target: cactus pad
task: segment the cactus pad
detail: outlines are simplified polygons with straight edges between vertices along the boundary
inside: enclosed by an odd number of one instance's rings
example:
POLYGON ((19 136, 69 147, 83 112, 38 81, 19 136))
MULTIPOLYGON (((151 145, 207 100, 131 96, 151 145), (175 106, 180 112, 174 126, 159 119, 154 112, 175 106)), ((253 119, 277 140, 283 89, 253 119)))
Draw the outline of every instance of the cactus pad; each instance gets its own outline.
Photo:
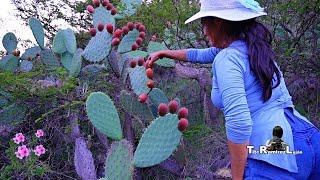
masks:
POLYGON ((168 98, 166 96, 163 91, 157 88, 154 88, 150 93, 149 95, 151 103, 151 109, 154 116, 158 116, 158 107, 160 103, 163 103, 168 104, 169 102, 168 98))
POLYGON ((10 53, 17 48, 17 45, 18 41, 15 35, 16 34, 14 34, 10 32, 6 34, 5 35, 3 38, 2 42, 3 46, 6 50, 9 54, 10 53))
POLYGON ((74 54, 76 50, 76 38, 74 32, 70 29, 67 29, 63 30, 59 30, 53 40, 53 46, 52 48, 55 53, 61 54, 66 52, 66 51, 70 53, 70 54, 74 54))
POLYGON ((136 95, 141 95, 143 93, 147 93, 149 90, 146 84, 148 79, 146 75, 146 71, 144 67, 142 66, 138 66, 134 68, 129 68, 129 75, 132 88, 136 95))
POLYGON ((42 49, 44 49, 44 31, 43 27, 41 23, 38 19, 32 18, 30 18, 29 21, 29 25, 36 40, 38 44, 41 48, 42 49))
POLYGON ((77 77, 79 74, 81 69, 82 63, 82 57, 81 55, 83 51, 82 49, 78 49, 75 53, 72 59, 71 60, 69 72, 69 76, 77 77))
POLYGON ((111 44, 112 38, 110 34, 105 31, 101 32, 97 32, 96 36, 95 36, 90 40, 83 53, 83 57, 89 61, 93 62, 97 62, 101 61, 108 55, 111 48, 111 44))
POLYGON ((68 52, 63 52, 65 53, 61 54, 61 62, 64 68, 67 68, 65 69, 70 70, 72 60, 73 56, 74 55, 68 52))
POLYGON ((106 173, 105 179, 112 180, 131 180, 133 177, 133 167, 132 163, 133 155, 133 149, 132 147, 127 140, 124 139, 120 141, 115 141, 112 143, 110 148, 108 154, 105 165, 106 165, 105 170, 105 175, 106 173))
MULTIPOLYGON (((164 43, 161 43, 150 41, 148 47, 148 52, 151 53, 161 50, 166 50, 167 48, 164 43)), ((160 59, 155 63, 157 64, 164 67, 174 67, 175 65, 175 64, 174 60, 167 58, 162 58, 164 59, 160 59)))
POLYGON ((26 60, 22 60, 20 63, 20 71, 25 72, 30 72, 31 71, 33 67, 33 63, 30 61, 26 60))
POLYGON ((130 30, 128 34, 123 37, 118 47, 118 52, 121 53, 127 52, 131 51, 132 47, 132 46, 136 41, 137 37, 138 39, 139 34, 138 30, 135 29, 131 31, 130 30))
POLYGON ((110 97, 101 92, 93 92, 95 93, 91 93, 87 99, 86 104, 86 110, 89 118, 93 125, 101 132, 113 139, 118 140, 122 139, 122 131, 119 117, 115 106, 113 102, 110 98, 110 97))
POLYGON ((125 55, 129 58, 133 58, 146 57, 150 54, 149 53, 144 51, 137 50, 135 51, 131 51, 127 53, 123 54, 125 55))
POLYGON ((36 47, 32 47, 28 49, 26 49, 26 51, 22 54, 21 59, 25 60, 29 60, 29 58, 34 59, 38 53, 39 55, 41 51, 41 48, 38 46, 34 46, 36 47))
POLYGON ((144 133, 141 138, 138 145, 134 155, 134 165, 140 168, 153 166, 160 163, 166 159, 172 154, 179 144, 182 133, 177 129, 178 123, 178 118, 176 114, 169 114, 158 118, 153 121, 144 133))
POLYGON ((4 71, 13 72, 17 69, 19 61, 17 57, 16 57, 11 54, 10 55, 4 56, 2 60, 0 60, 0 69, 4 71))
POLYGON ((51 67, 56 67, 60 66, 60 64, 55 55, 53 51, 49 49, 45 49, 47 50, 42 50, 40 53, 41 60, 46 66, 51 67))
POLYGON ((93 14, 93 24, 96 29, 99 23, 101 23, 105 25, 108 24, 113 24, 111 25, 115 26, 115 20, 113 15, 111 15, 111 11, 108 11, 105 7, 101 6, 97 8, 96 8, 94 13, 93 14))

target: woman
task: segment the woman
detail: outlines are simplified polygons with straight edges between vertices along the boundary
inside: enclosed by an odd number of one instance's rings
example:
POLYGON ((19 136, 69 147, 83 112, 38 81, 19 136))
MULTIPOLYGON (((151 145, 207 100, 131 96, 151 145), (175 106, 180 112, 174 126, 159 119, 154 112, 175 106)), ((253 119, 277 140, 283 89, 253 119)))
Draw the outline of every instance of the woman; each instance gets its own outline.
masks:
POLYGON ((212 44, 212 48, 202 49, 166 50, 153 53, 148 59, 148 63, 152 64, 159 59, 164 57, 192 63, 212 63, 213 77, 211 96, 213 104, 222 109, 225 116, 229 152, 231 157, 231 171, 233 179, 254 179, 258 178, 267 179, 320 179, 320 131, 312 124, 295 110, 289 93, 287 89, 281 72, 275 61, 275 56, 271 46, 271 34, 265 26, 254 19, 266 14, 257 2, 250 0, 202 0, 200 11, 185 22, 187 23, 201 18, 204 34, 212 44), (280 126, 283 130, 282 140, 289 146, 288 151, 302 151, 302 154, 278 153, 267 154, 264 146, 268 140, 272 139, 272 131, 275 126, 280 126))

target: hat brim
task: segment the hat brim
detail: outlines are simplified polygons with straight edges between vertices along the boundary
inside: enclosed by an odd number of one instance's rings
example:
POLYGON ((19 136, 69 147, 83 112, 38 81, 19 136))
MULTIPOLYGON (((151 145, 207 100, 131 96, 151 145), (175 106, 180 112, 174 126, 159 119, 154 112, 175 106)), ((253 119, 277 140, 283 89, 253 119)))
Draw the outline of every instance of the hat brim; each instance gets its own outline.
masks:
POLYGON ((254 12, 249 9, 245 8, 240 8, 242 9, 236 8, 238 9, 228 9, 209 11, 200 11, 185 21, 185 24, 189 23, 200 18, 209 16, 216 17, 227 20, 232 21, 240 21, 250 19, 261 16, 266 15, 268 14, 264 12, 254 12))

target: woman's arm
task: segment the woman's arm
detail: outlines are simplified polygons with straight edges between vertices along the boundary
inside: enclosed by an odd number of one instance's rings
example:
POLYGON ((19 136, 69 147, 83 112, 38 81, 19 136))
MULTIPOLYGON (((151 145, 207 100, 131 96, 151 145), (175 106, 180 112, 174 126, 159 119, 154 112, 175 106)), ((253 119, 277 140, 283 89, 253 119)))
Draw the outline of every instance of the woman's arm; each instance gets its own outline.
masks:
POLYGON ((159 59, 164 58, 164 57, 180 61, 182 61, 194 63, 199 63, 203 64, 208 63, 212 63, 215 57, 219 52, 221 49, 216 48, 212 47, 213 48, 199 49, 192 49, 172 50, 162 50, 151 54, 148 59, 150 65, 154 65, 152 64, 159 59))
POLYGON ((244 169, 248 154, 248 150, 246 147, 250 139, 251 134, 252 130, 252 121, 249 108, 247 103, 244 80, 246 72, 246 66, 243 60, 237 56, 237 51, 227 49, 227 51, 221 51, 222 55, 217 56, 213 65, 215 73, 215 77, 217 81, 217 85, 221 94, 222 102, 223 106, 223 110, 225 117, 226 123, 225 123, 228 142, 229 151, 231 156, 231 168, 233 179, 243 179, 244 169))

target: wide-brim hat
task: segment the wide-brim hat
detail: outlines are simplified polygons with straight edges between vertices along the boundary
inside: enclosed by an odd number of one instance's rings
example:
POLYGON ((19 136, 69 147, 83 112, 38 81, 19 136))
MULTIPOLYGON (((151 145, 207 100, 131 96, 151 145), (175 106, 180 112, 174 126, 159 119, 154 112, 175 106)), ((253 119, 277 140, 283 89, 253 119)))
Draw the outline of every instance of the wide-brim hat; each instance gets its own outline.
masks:
POLYGON ((253 0, 201 0, 200 2, 201 4, 200 11, 185 21, 185 24, 189 23, 195 20, 200 18, 209 16, 216 17, 227 20, 232 21, 241 21, 254 18, 265 15, 267 15, 263 8, 260 7, 259 3, 253 0))

